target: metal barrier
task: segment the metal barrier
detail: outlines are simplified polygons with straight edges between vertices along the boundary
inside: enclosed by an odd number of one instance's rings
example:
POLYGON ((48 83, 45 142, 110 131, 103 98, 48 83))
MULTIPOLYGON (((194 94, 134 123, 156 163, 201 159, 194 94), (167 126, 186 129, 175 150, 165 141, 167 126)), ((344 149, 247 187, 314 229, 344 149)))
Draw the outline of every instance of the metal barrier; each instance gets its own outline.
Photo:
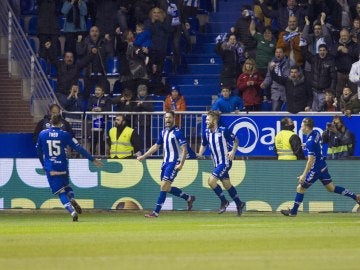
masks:
POLYGON ((18 77, 23 80, 23 87, 25 91, 24 95, 29 97, 31 104, 31 114, 35 117, 41 117, 49 111, 49 106, 54 103, 58 103, 57 99, 39 62, 27 38, 8 1, 9 0, 4 1, 0 1, 0 26, 1 36, 8 39, 7 41, 8 49, 8 70, 11 76, 18 77))
MULTIPOLYGON (((164 112, 86 112, 84 115, 78 112, 76 113, 66 112, 66 119, 71 125, 75 133, 75 137, 95 156, 108 158, 109 156, 108 131, 114 126, 114 120, 117 115, 126 115, 128 122, 128 126, 132 127, 138 133, 142 140, 142 145, 141 149, 142 153, 148 150, 151 145, 155 143, 159 134, 164 127, 163 120, 164 112)), ((203 111, 199 112, 176 112, 181 118, 182 128, 184 135, 192 149, 194 150, 199 148, 201 141, 202 119, 203 111)), ((161 156, 162 154, 161 149, 153 156, 161 156)))

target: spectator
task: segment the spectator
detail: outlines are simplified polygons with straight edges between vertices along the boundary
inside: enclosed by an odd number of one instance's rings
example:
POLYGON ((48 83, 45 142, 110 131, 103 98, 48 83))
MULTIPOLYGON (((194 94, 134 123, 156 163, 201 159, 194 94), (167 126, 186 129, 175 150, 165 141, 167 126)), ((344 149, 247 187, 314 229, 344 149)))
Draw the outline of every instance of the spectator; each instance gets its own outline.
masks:
POLYGON ((52 45, 51 50, 52 50, 51 54, 58 56, 62 55, 61 54, 61 50, 58 37, 59 35, 59 27, 58 22, 59 6, 60 8, 63 0, 37 0, 38 10, 38 16, 37 23, 38 21, 37 29, 37 33, 39 40, 39 57, 46 59, 48 56, 46 52, 45 43, 50 41, 52 45))
POLYGON ((113 56, 113 48, 112 43, 108 36, 103 39, 100 36, 99 28, 95 26, 90 28, 89 36, 82 40, 82 36, 78 36, 76 48, 78 57, 82 58, 91 53, 97 54, 87 66, 85 70, 84 83, 84 92, 83 94, 85 99, 88 99, 91 93, 92 89, 94 85, 101 85, 107 95, 110 91, 110 85, 107 79, 106 63, 106 59, 113 56))
POLYGON ((300 137, 293 131, 295 127, 293 121, 290 117, 284 117, 280 122, 281 127, 281 131, 276 135, 275 140, 275 146, 278 157, 278 160, 296 160, 305 159, 304 154, 302 147, 302 143, 300 137))
POLYGON ((289 77, 279 76, 274 71, 276 64, 272 61, 269 66, 270 71, 270 75, 272 79, 280 84, 285 86, 286 100, 286 110, 291 113, 295 114, 302 111, 310 111, 312 100, 312 91, 307 87, 303 76, 300 71, 300 66, 292 66, 290 69, 290 73, 289 77))
MULTIPOLYGON (((79 93, 79 87, 78 83, 76 83, 71 85, 70 92, 66 100, 66 103, 64 104, 64 108, 66 111, 73 112, 83 112, 84 110, 84 101, 81 93, 79 93)), ((71 118, 81 118, 81 115, 78 114, 74 115, 73 114, 69 114, 68 117, 71 118)))
POLYGON ((244 45, 245 49, 250 55, 251 57, 255 57, 256 43, 256 41, 253 36, 254 36, 249 29, 252 19, 253 16, 254 18, 254 14, 252 10, 250 5, 242 5, 241 10, 241 17, 238 19, 233 27, 231 27, 230 32, 236 35, 237 40, 242 44, 244 45))
MULTIPOLYGON (((104 136, 105 122, 105 115, 92 115, 92 123, 91 134, 88 138, 92 140, 91 145, 92 153, 95 153, 97 145, 99 145, 98 155, 105 155, 105 140, 104 136)), ((88 105, 88 111, 95 112, 102 112, 111 111, 111 101, 109 97, 105 95, 105 92, 102 85, 96 85, 94 95, 89 98, 88 105)))
POLYGON ((76 57, 76 47, 77 35, 86 35, 87 29, 86 21, 85 17, 87 14, 87 6, 85 0, 66 0, 63 4, 61 11, 65 17, 64 28, 65 41, 64 52, 72 52, 76 57))
MULTIPOLYGON (((349 75, 349 80, 357 86, 357 91, 359 98, 360 96, 360 60, 357 60, 359 61, 353 63, 351 66, 351 67, 349 75)), ((358 54, 359 56, 360 59, 360 50, 358 54)))
POLYGON ((224 85, 221 90, 221 94, 219 98, 213 103, 211 110, 215 111, 219 111, 221 113, 230 113, 235 112, 237 113, 243 109, 243 104, 242 100, 238 96, 232 95, 231 94, 231 88, 225 85, 224 85))
MULTIPOLYGON (((175 85, 174 84, 171 88, 171 92, 166 98, 164 104, 164 110, 165 112, 174 111, 174 112, 179 111, 186 111, 186 103, 185 98, 181 93, 179 87, 175 85)), ((175 125, 179 127, 181 127, 181 115, 176 113, 175 118, 175 125)))
POLYGON ((256 42, 257 40, 256 53, 256 57, 255 59, 256 63, 256 67, 257 69, 263 77, 265 77, 267 72, 268 64, 273 56, 275 51, 276 40, 274 38, 271 31, 270 27, 266 27, 262 35, 258 32, 256 32, 255 23, 255 22, 254 18, 253 18, 250 24, 249 29, 250 33, 254 38, 256 42))
POLYGON ((145 30, 144 27, 145 26, 141 23, 137 23, 139 24, 136 24, 136 36, 134 40, 133 44, 138 47, 141 48, 143 54, 147 56, 145 57, 144 61, 145 65, 148 65, 149 59, 149 51, 152 45, 151 38, 151 33, 149 30, 145 30))
POLYGON ((336 29, 341 29, 345 28, 349 29, 351 26, 351 17, 349 5, 347 0, 327 0, 326 6, 327 4, 329 11, 330 24, 336 29))
POLYGON ((221 56, 223 65, 222 70, 220 76, 220 83, 224 85, 230 86, 231 88, 235 88, 236 84, 236 79, 239 75, 241 70, 242 65, 241 63, 245 61, 244 56, 244 48, 238 43, 234 34, 230 34, 228 41, 224 41, 218 40, 215 50, 216 53, 221 56))
POLYGON ((127 125, 125 116, 121 115, 117 115, 115 119, 114 127, 112 127, 109 131, 108 143, 110 147, 110 158, 116 158, 120 159, 137 157, 141 155, 141 140, 139 136, 135 130, 127 125))
POLYGON ((311 88, 312 92, 313 99, 312 104, 312 111, 320 111, 325 103, 325 91, 331 89, 335 94, 336 85, 336 81, 337 77, 333 57, 328 54, 328 47, 324 44, 319 45, 318 54, 314 55, 310 52, 305 45, 302 49, 306 59, 308 60, 311 66, 311 70, 308 83, 311 88))
POLYGON ((349 131, 346 127, 341 117, 335 114, 331 123, 327 123, 326 129, 322 135, 322 139, 324 144, 328 144, 327 157, 329 159, 345 159, 351 156, 353 156, 354 152, 355 144, 355 139, 354 134, 349 131))
POLYGON ((342 29, 340 32, 340 38, 338 42, 335 46, 332 53, 335 57, 335 63, 337 71, 337 76, 336 97, 340 96, 343 88, 346 86, 350 87, 352 91, 356 91, 356 85, 352 83, 349 79, 348 75, 351 69, 352 64, 358 59, 358 45, 351 40, 349 32, 347 29, 342 29))
POLYGON ((283 48, 284 52, 289 59, 290 59, 290 64, 292 65, 296 65, 294 64, 301 66, 304 62, 299 44, 300 44, 300 32, 299 30, 297 18, 294 16, 290 16, 288 22, 288 26, 284 31, 280 32, 278 38, 276 47, 278 48, 279 47, 283 48))
MULTIPOLYGON (((36 144, 39 135, 42 130, 50 129, 51 125, 51 117, 54 115, 61 115, 61 111, 60 106, 56 104, 52 104, 49 109, 49 114, 45 115, 43 119, 38 122, 35 128, 33 135, 33 142, 36 144)), ((68 132, 74 137, 74 133, 72 129, 70 124, 65 119, 61 118, 61 129, 68 132)))
POLYGON ((96 16, 95 24, 98 28, 100 33, 101 33, 101 37, 105 37, 105 39, 114 42, 115 30, 118 25, 118 11, 120 7, 122 0, 95 0, 96 16))
MULTIPOLYGON (((117 106, 117 111, 124 112, 134 112, 136 107, 136 104, 132 101, 134 101, 134 96, 133 91, 127 88, 125 88, 120 96, 114 97, 112 100, 112 104, 116 104, 117 106)), ((127 122, 130 123, 131 121, 131 117, 127 119, 127 122)))
MULTIPOLYGON (((262 11, 264 15, 265 16, 269 18, 278 20, 279 30, 281 31, 285 31, 285 30, 288 26, 288 22, 291 16, 292 16, 296 17, 297 21, 301 22, 301 25, 304 21, 304 18, 306 15, 310 17, 312 16, 311 10, 312 10, 311 4, 308 5, 310 6, 306 9, 303 7, 299 6, 297 0, 287 0, 287 4, 288 5, 284 6, 279 5, 278 9, 274 9, 270 10, 264 0, 259 0, 259 3, 262 11)), ((299 26, 302 27, 302 25, 299 26)))
MULTIPOLYGON (((285 87, 272 79, 270 73, 269 67, 266 76, 263 82, 260 86, 264 90, 270 87, 271 95, 272 107, 272 111, 281 111, 283 106, 286 101, 286 94, 285 87)), ((284 53, 284 50, 281 48, 276 48, 275 52, 275 56, 273 58, 271 62, 275 63, 274 71, 276 75, 285 77, 289 77, 290 71, 290 62, 284 53)))
MULTIPOLYGON (((154 107, 153 100, 152 96, 148 95, 148 90, 147 86, 142 84, 138 86, 137 91, 137 96, 135 102, 136 106, 135 110, 138 112, 152 112, 154 111, 154 107)), ((139 132, 143 139, 143 143, 144 149, 148 149, 152 144, 151 123, 152 118, 151 115, 139 115, 135 120, 135 121, 139 127, 139 132)))
POLYGON ((80 73, 85 66, 96 56, 97 50, 94 48, 91 53, 82 59, 75 62, 74 55, 73 53, 69 51, 65 52, 63 60, 59 60, 56 56, 52 54, 50 49, 52 46, 52 42, 47 42, 45 45, 46 48, 50 50, 49 55, 50 62, 55 65, 57 73, 56 76, 57 81, 57 85, 55 93, 59 101, 60 105, 64 107, 64 105, 67 101, 67 97, 72 84, 75 84, 79 81, 80 73))
POLYGON ((358 43, 358 39, 360 32, 360 18, 355 18, 353 21, 352 27, 350 31, 350 35, 353 42, 358 43))
POLYGON ((262 90, 260 86, 263 81, 263 78, 260 73, 256 70, 255 63, 254 59, 250 58, 245 61, 243 68, 243 72, 237 80, 237 87, 241 94, 244 104, 243 111, 261 111, 261 104, 263 99, 262 90))
POLYGON ((346 116, 351 117, 352 114, 358 114, 360 111, 360 102, 359 97, 357 93, 353 94, 352 91, 349 87, 345 87, 343 90, 343 94, 340 97, 340 111, 342 111, 346 116))
POLYGON ((337 99, 336 98, 333 91, 331 90, 326 90, 325 93, 325 102, 321 108, 320 107, 320 111, 324 111, 329 112, 338 111, 337 99))

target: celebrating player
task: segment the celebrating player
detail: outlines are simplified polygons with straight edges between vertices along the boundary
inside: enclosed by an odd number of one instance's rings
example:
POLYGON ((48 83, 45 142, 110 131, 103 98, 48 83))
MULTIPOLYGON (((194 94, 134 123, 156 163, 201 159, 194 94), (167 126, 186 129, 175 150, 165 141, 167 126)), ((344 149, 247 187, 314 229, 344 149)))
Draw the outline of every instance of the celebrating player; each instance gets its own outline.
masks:
POLYGON ((314 125, 313 119, 309 118, 304 118, 301 125, 301 130, 307 137, 305 145, 305 149, 308 153, 308 159, 304 171, 298 178, 299 179, 294 204, 292 209, 281 210, 282 215, 293 217, 297 215, 297 212, 300 205, 302 203, 305 191, 314 183, 319 179, 328 191, 343 195, 351 198, 360 204, 360 195, 357 195, 349 190, 339 186, 335 186, 328 171, 327 165, 324 157, 322 153, 321 136, 319 131, 313 129, 314 125))
POLYGON ((188 207, 186 208, 190 211, 195 200, 195 196, 191 196, 185 193, 180 189, 176 187, 172 187, 172 184, 177 174, 183 167, 187 153, 187 143, 182 132, 175 124, 175 113, 172 111, 166 113, 164 117, 165 127, 162 131, 156 143, 143 155, 138 157, 138 161, 141 161, 145 159, 150 155, 155 152, 163 145, 163 150, 164 156, 161 171, 161 189, 156 206, 153 212, 145 215, 146 218, 151 218, 158 217, 160 211, 166 198, 166 193, 168 192, 173 195, 181 198, 187 201, 188 207))
POLYGON ((87 152, 70 133, 69 133, 60 129, 62 123, 60 115, 51 115, 51 123, 52 127, 46 130, 41 131, 38 138, 37 145, 36 145, 40 161, 46 173, 49 184, 53 194, 58 196, 65 208, 71 215, 74 221, 78 221, 78 214, 82 214, 82 210, 80 206, 74 198, 74 193, 72 189, 69 185, 69 181, 68 162, 65 150, 67 146, 69 146, 94 163, 98 167, 102 165, 101 160, 96 159, 87 152))
POLYGON ((238 139, 225 127, 218 126, 219 118, 220 116, 218 112, 212 111, 208 111, 206 118, 206 128, 203 133, 202 138, 202 143, 199 150, 198 157, 201 157, 205 151, 207 145, 209 145, 215 169, 207 181, 209 185, 214 191, 221 201, 219 212, 219 214, 225 212, 230 202, 226 199, 222 189, 217 183, 218 179, 221 181, 223 186, 228 192, 236 204, 237 208, 237 215, 241 216, 246 203, 241 201, 234 186, 231 184, 229 174, 238 144, 238 139), (229 143, 233 142, 232 150, 229 143))

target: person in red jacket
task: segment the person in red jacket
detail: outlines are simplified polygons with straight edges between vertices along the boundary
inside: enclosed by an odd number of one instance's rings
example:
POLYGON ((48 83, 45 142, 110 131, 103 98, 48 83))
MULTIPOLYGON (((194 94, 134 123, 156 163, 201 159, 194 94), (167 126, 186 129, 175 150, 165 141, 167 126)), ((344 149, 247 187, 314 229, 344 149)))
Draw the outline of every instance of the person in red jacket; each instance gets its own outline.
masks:
MULTIPOLYGON (((175 85, 171 87, 171 91, 169 95, 166 98, 164 104, 164 110, 165 112, 172 111, 186 111, 186 102, 184 96, 182 95, 178 86, 175 85)), ((176 126, 181 127, 181 116, 180 114, 175 116, 175 122, 176 126)))
POLYGON ((238 77, 237 82, 237 87, 239 90, 243 100, 244 104, 244 111, 261 111, 261 105, 263 98, 262 94, 262 90, 260 86, 264 79, 261 75, 256 69, 255 64, 255 59, 250 58, 245 61, 243 68, 243 73, 238 77))

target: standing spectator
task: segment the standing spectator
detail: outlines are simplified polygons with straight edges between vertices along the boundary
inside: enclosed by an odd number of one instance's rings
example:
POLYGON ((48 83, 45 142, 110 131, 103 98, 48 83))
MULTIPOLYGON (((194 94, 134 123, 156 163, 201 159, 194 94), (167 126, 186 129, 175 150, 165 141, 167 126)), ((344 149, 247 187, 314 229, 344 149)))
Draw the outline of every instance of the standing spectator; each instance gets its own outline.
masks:
POLYGON ((211 109, 214 111, 218 111, 221 113, 229 113, 236 112, 236 113, 242 110, 243 108, 243 101, 238 96, 232 95, 231 94, 231 90, 229 86, 224 85, 221 90, 221 94, 219 98, 214 102, 211 109))
POLYGON ((254 36, 249 29, 252 19, 254 16, 254 14, 252 10, 250 5, 242 5, 241 10, 241 17, 238 19, 233 27, 231 27, 230 32, 236 35, 237 40, 242 44, 244 45, 246 51, 249 53, 250 57, 255 57, 256 43, 256 41, 253 36, 254 36))
POLYGON ((122 115, 117 115, 115 119, 114 127, 109 130, 109 137, 108 142, 110 146, 110 158, 116 158, 120 159, 129 158, 133 158, 141 155, 141 140, 139 136, 135 130, 127 125, 126 117, 122 115))
POLYGON ((100 36, 99 27, 93 26, 90 30, 89 35, 84 39, 82 39, 82 36, 78 36, 76 48, 78 57, 82 58, 89 54, 95 54, 95 56, 92 60, 87 66, 85 70, 84 83, 84 98, 88 99, 95 84, 96 85, 101 85, 107 95, 110 91, 110 85, 107 79, 106 63, 106 59, 113 56, 113 48, 112 43, 108 36, 103 39, 100 36))
POLYGON ((325 103, 324 103, 322 108, 320 108, 320 112, 321 111, 331 112, 338 111, 338 107, 337 100, 335 97, 334 92, 331 90, 326 90, 325 93, 325 103))
POLYGON ((59 6, 60 8, 63 0, 37 0, 38 10, 38 18, 37 33, 39 40, 39 57, 46 59, 47 57, 45 45, 46 42, 50 41, 52 45, 51 50, 52 50, 51 54, 58 56, 62 55, 61 54, 61 49, 59 45, 59 38, 58 40, 59 32, 58 18, 59 12, 59 6))
POLYGON ((250 58, 245 61, 243 68, 243 72, 237 80, 237 87, 241 94, 244 104, 243 110, 248 111, 261 111, 261 104, 263 99, 262 90, 260 86, 263 81, 263 78, 260 73, 256 70, 255 63, 254 59, 250 58))
POLYGON ((77 36, 80 35, 84 36, 87 31, 86 21, 85 17, 87 14, 87 6, 84 0, 66 0, 63 4, 61 11, 65 17, 64 28, 65 42, 64 51, 66 52, 71 51, 76 57, 76 46, 77 36))
POLYGON ((164 156, 163 163, 161 167, 161 189, 156 206, 153 212, 145 215, 146 218, 157 218, 166 199, 166 192, 183 199, 183 200, 187 201, 187 210, 190 211, 196 198, 184 192, 180 189, 176 187, 172 187, 172 184, 177 174, 182 168, 185 162, 187 151, 187 143, 182 132, 175 124, 175 113, 171 110, 170 112, 166 112, 164 117, 165 127, 162 131, 156 143, 143 155, 137 158, 138 161, 142 161, 155 152, 163 145, 163 150, 164 156))
MULTIPOLYGON (((286 95, 285 86, 280 84, 272 79, 270 74, 271 72, 269 68, 268 69, 266 76, 263 82, 260 87, 264 90, 270 87, 271 95, 272 107, 272 111, 281 111, 282 107, 286 102, 286 95)), ((275 52, 275 56, 273 58, 271 62, 275 63, 274 69, 274 73, 279 76, 285 77, 289 77, 290 71, 290 62, 284 53, 284 50, 281 48, 276 48, 275 52)))
POLYGON ((229 202, 226 198, 221 187, 216 182, 220 180, 223 186, 228 192, 235 203, 237 208, 237 215, 241 217, 246 202, 241 201, 235 188, 230 181, 229 171, 232 166, 232 161, 234 160, 238 145, 238 138, 225 127, 219 125, 220 114, 217 112, 211 111, 207 113, 206 120, 206 128, 203 132, 202 137, 202 142, 197 156, 201 158, 207 147, 209 145, 214 166, 214 171, 208 180, 208 184, 221 201, 220 208, 218 212, 220 214, 224 213, 229 205, 229 202))
POLYGON ((314 55, 308 50, 306 46, 302 49, 306 59, 307 59, 311 66, 311 70, 308 83, 309 87, 311 87, 313 99, 312 104, 312 111, 320 111, 325 103, 325 90, 332 90, 335 94, 337 76, 334 61, 332 56, 328 54, 328 49, 326 44, 319 45, 318 54, 314 55))
POLYGON ((105 37, 105 39, 110 40, 114 43, 115 30, 118 25, 118 11, 120 8, 121 0, 97 0, 93 2, 95 2, 96 16, 95 24, 99 29, 100 34, 101 32, 101 37, 105 37))
POLYGON ((353 156, 355 147, 355 138, 353 133, 348 130, 344 123, 342 118, 335 114, 331 123, 327 123, 326 129, 322 135, 322 139, 324 144, 328 144, 327 159, 345 159, 351 156, 353 156))
POLYGON ((353 21, 352 27, 350 31, 350 35, 353 42, 358 43, 360 32, 360 16, 359 18, 355 18, 353 21))
POLYGON ((94 163, 98 167, 102 166, 102 162, 96 159, 85 150, 71 134, 61 129, 62 121, 60 115, 53 115, 51 118, 51 123, 52 127, 41 132, 37 141, 36 147, 40 161, 46 173, 49 185, 53 194, 58 196, 65 208, 71 215, 74 222, 78 222, 78 214, 82 214, 82 209, 75 199, 73 190, 69 185, 69 173, 68 162, 66 152, 67 147, 69 146, 94 163))
MULTIPOLYGON (((125 88, 120 96, 114 97, 112 100, 112 104, 116 104, 117 106, 117 111, 124 112, 134 112, 136 107, 136 103, 135 105, 134 101, 135 100, 133 91, 127 88, 125 88)), ((129 123, 131 122, 130 120, 132 119, 127 119, 127 122, 129 123)))
POLYGON ((270 27, 266 27, 263 33, 263 34, 256 32, 255 24, 255 20, 254 17, 251 21, 249 28, 250 33, 254 38, 257 42, 256 51, 256 57, 255 59, 256 63, 256 67, 262 76, 263 77, 265 77, 267 72, 268 64, 271 60, 274 54, 276 45, 276 41, 272 34, 270 27))
MULTIPOLYGON (((357 92, 359 99, 360 97, 360 60, 357 60, 359 61, 353 63, 350 70, 349 76, 349 80, 357 86, 357 92)), ((360 49, 358 54, 359 56, 360 59, 360 49)))
MULTIPOLYGON (((49 114, 45 115, 43 119, 38 122, 33 133, 33 142, 36 144, 39 135, 42 130, 49 129, 51 126, 51 117, 54 115, 59 115, 61 116, 61 110, 60 106, 56 104, 52 104, 49 109, 49 114)), ((60 121, 61 121, 61 126, 60 124, 61 129, 68 132, 74 137, 74 133, 68 121, 61 117, 60 121)))
POLYGON ((284 52, 289 59, 291 64, 292 65, 296 65, 294 64, 301 66, 304 62, 301 51, 300 44, 300 32, 299 30, 297 18, 294 16, 290 16, 288 22, 288 26, 284 31, 280 32, 278 38, 276 47, 279 48, 283 48, 284 52))
POLYGON ((298 185, 296 191, 297 191, 292 209, 287 209, 281 210, 281 213, 286 216, 294 217, 297 215, 298 209, 303 200, 305 191, 312 186, 312 184, 319 180, 329 192, 336 193, 353 199, 356 203, 360 204, 360 195, 357 195, 349 190, 339 186, 335 186, 329 173, 325 158, 322 153, 321 140, 321 136, 318 130, 314 130, 314 121, 310 118, 304 118, 301 125, 301 132, 307 136, 306 142, 304 147, 308 153, 308 157, 306 165, 302 174, 298 178, 298 185))
POLYGON ((358 114, 360 111, 360 102, 359 97, 357 93, 353 94, 351 89, 348 87, 344 87, 342 95, 340 97, 340 111, 342 111, 346 116, 351 117, 352 114, 358 114))
POLYGON ((238 43, 234 34, 230 34, 228 41, 224 40, 225 41, 218 40, 216 45, 215 52, 221 56, 222 61, 223 65, 222 70, 220 76, 220 82, 221 84, 229 86, 234 89, 236 85, 236 79, 240 73, 242 65, 241 66, 241 61, 245 61, 244 58, 244 48, 238 43))
MULTIPOLYGON (((176 112, 177 111, 186 111, 186 103, 185 98, 181 93, 179 88, 176 84, 171 87, 171 92, 165 99, 164 106, 164 110, 165 112, 172 111, 176 112)), ((175 122, 176 126, 181 127, 181 115, 176 115, 175 120, 175 122)))
POLYGON ((152 46, 151 37, 151 33, 149 30, 145 30, 144 27, 145 26, 141 23, 137 23, 139 24, 136 24, 136 36, 134 40, 133 44, 138 47, 141 48, 143 54, 146 56, 144 60, 146 66, 147 64, 148 66, 149 58, 149 50, 150 50, 152 46))
POLYGON ((337 99, 341 95, 342 89, 346 86, 350 87, 352 91, 356 91, 356 85, 350 81, 348 75, 351 69, 352 64, 357 61, 358 57, 358 45, 351 40, 349 32, 347 29, 342 29, 340 32, 340 38, 337 44, 335 45, 332 53, 335 57, 335 63, 337 71, 337 79, 336 94, 337 99))
POLYGON ((276 152, 278 156, 278 160, 296 160, 305 159, 302 147, 302 143, 300 137, 293 131, 295 127, 293 120, 289 117, 285 117, 280 120, 281 130, 275 137, 275 144, 276 152))
MULTIPOLYGON (((105 155, 105 140, 104 136, 105 122, 105 115, 92 115, 92 126, 89 138, 91 141, 91 145, 92 153, 96 153, 96 147, 99 146, 99 150, 98 155, 105 155)), ((95 91, 94 95, 89 98, 88 105, 88 111, 95 112, 102 112, 111 111, 111 101, 109 97, 105 95, 105 92, 102 85, 95 86, 95 91)))
POLYGON ((345 28, 349 29, 351 26, 351 18, 350 7, 347 0, 327 0, 326 6, 327 5, 329 10, 330 24, 336 29, 341 29, 345 28))
POLYGON ((270 70, 270 75, 272 79, 285 87, 286 97, 286 110, 291 113, 295 114, 302 111, 310 111, 311 106, 312 102, 312 91, 307 86, 304 79, 304 76, 301 74, 299 66, 292 66, 290 69, 290 77, 278 76, 274 71, 276 64, 272 61, 269 66, 270 70))

